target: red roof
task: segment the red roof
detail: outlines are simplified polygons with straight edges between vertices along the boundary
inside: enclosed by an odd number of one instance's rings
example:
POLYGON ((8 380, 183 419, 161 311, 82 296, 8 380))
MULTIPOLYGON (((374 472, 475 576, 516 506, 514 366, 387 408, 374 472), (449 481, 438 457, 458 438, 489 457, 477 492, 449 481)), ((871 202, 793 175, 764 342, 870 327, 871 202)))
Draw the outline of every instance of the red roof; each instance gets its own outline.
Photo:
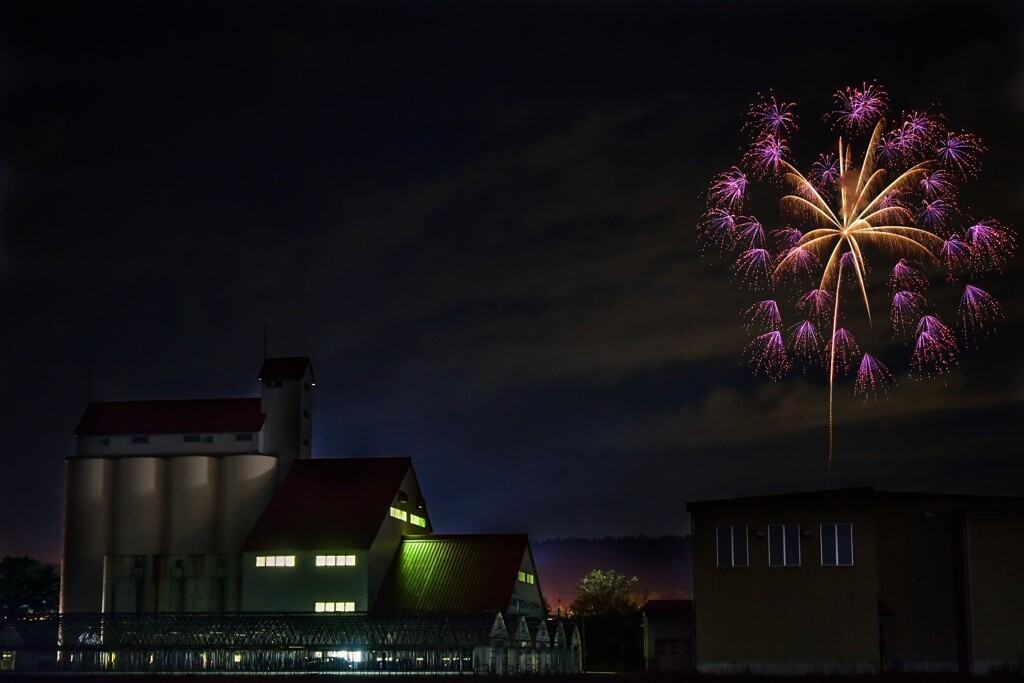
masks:
POLYGON ((302 379, 308 366, 312 376, 311 360, 307 357, 282 357, 265 359, 258 377, 261 380, 287 380, 302 379))
POLYGON ((529 546, 527 534, 480 534, 476 535, 440 535, 405 537, 382 585, 374 610, 387 613, 508 611, 516 584, 518 571, 529 546))
POLYGON ((261 413, 260 398, 237 398, 231 399, 164 400, 152 401, 98 402, 89 403, 75 430, 75 436, 121 435, 128 434, 174 434, 197 433, 254 432, 261 430, 266 416, 261 413))
POLYGON ((368 549, 385 519, 406 475, 412 466, 410 457, 391 458, 356 458, 296 460, 285 479, 243 545, 245 551, 368 549))

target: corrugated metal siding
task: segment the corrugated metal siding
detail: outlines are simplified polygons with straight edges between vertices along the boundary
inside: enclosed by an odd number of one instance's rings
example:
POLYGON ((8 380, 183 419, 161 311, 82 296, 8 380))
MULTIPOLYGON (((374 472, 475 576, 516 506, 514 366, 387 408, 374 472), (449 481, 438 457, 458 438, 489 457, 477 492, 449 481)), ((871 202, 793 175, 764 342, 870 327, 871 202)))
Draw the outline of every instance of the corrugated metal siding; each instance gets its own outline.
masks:
POLYGON ((527 537, 523 534, 495 535, 438 536, 427 538, 405 538, 382 587, 375 610, 391 612, 444 612, 503 611, 508 609, 520 566, 527 548, 527 537))

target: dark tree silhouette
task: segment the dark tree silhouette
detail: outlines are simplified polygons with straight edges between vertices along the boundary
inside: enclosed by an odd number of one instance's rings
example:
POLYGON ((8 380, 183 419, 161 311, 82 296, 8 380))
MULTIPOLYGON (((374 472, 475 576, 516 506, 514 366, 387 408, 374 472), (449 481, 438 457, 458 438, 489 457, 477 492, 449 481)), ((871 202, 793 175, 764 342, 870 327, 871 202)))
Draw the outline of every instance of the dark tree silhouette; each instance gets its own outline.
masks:
POLYGON ((57 566, 42 563, 32 558, 7 556, 0 561, 0 615, 5 617, 58 611, 60 581, 57 566))

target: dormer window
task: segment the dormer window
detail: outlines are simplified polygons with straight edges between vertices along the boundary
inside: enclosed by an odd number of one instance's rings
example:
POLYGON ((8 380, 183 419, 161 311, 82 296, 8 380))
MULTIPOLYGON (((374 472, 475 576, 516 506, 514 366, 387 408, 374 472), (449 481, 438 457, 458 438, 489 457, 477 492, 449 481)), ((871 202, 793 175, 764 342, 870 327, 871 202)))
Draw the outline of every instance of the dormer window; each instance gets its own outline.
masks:
POLYGON ((189 443, 200 443, 200 434, 186 434, 183 438, 184 442, 189 443))
POLYGON ((247 442, 251 442, 253 439, 253 433, 239 433, 235 435, 235 441, 247 442))
POLYGON ((132 437, 132 444, 149 444, 149 435, 136 435, 132 437))

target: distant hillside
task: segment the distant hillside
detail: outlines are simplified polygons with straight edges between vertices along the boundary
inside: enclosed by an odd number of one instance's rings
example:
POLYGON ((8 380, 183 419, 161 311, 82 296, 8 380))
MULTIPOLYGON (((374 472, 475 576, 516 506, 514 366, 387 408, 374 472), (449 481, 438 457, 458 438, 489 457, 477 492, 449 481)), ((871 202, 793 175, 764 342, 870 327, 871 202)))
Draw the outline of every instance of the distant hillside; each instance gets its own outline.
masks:
POLYGON ((554 611, 560 603, 565 608, 575 600, 577 582, 592 569, 612 570, 639 579, 637 600, 687 598, 691 596, 691 545, 689 536, 664 536, 658 537, 632 536, 615 538, 609 537, 596 539, 580 538, 558 539, 532 542, 532 546, 542 590, 545 598, 554 611))

